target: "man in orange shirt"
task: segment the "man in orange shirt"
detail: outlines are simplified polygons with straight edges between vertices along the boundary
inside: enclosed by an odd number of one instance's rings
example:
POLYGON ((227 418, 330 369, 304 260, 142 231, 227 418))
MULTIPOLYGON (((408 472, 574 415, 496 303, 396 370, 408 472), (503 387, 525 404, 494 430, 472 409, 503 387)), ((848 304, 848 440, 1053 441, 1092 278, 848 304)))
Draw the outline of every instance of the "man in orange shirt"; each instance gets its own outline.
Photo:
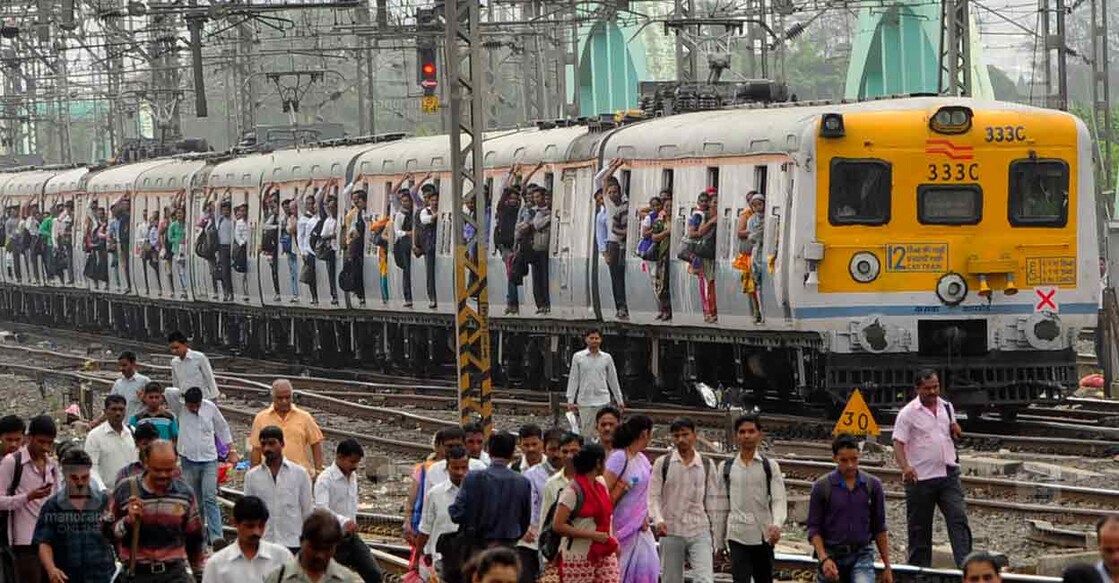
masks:
POLYGON ((313 478, 324 469, 322 444, 324 437, 322 431, 312 415, 293 404, 293 386, 287 379, 276 379, 272 385, 272 405, 257 414, 252 425, 249 441, 252 445, 250 462, 255 466, 262 462, 262 451, 259 444, 259 433, 265 427, 272 425, 278 426, 283 430, 285 445, 283 451, 284 457, 304 467, 313 478), (308 448, 311 453, 308 459, 308 448))

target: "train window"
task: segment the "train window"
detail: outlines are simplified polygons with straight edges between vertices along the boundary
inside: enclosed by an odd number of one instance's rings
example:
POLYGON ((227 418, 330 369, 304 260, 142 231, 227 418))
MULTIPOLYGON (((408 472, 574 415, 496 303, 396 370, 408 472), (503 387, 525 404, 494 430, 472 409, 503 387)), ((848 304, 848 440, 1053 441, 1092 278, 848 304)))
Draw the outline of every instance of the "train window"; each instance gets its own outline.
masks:
POLYGON ((925 184, 919 186, 917 191, 918 203, 918 219, 921 224, 970 225, 979 224, 982 217, 982 191, 978 184, 960 184, 942 185, 925 184))
POLYGON ((1056 159, 1023 159, 1014 161, 1010 164, 1008 212, 1009 221, 1013 226, 1063 227, 1067 224, 1069 196, 1069 167, 1065 161, 1056 159))
POLYGON ((707 167, 706 171, 707 175, 706 186, 709 187, 714 187, 718 191, 719 187, 719 183, 720 173, 718 167, 707 167))
POLYGON ((554 172, 545 172, 544 177, 544 188, 550 193, 554 193, 554 172))
POLYGON ((755 166, 754 173, 754 190, 764 195, 767 194, 767 189, 768 167, 764 165, 755 166))
POLYGON ((892 168, 890 164, 881 160, 867 159, 846 159, 834 158, 831 163, 829 191, 829 222, 834 225, 881 225, 889 222, 891 209, 891 188, 892 168))
POLYGON ((627 169, 621 171, 621 177, 620 179, 623 196, 627 198, 630 196, 630 187, 632 171, 627 169))
POLYGON ((674 174, 674 169, 667 168, 662 170, 662 181, 661 190, 673 192, 674 174))

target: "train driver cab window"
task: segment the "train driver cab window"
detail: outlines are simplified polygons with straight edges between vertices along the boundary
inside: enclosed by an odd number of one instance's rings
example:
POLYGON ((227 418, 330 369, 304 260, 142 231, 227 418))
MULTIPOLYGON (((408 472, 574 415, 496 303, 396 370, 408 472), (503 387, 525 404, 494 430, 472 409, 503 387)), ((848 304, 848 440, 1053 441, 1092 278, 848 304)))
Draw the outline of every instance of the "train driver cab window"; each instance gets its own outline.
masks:
POLYGON ((978 224, 982 217, 982 191, 978 185, 967 184, 934 185, 927 184, 918 186, 918 219, 921 224, 966 225, 978 224))
POLYGON ((829 192, 829 222, 833 225, 883 225, 890 221, 891 202, 892 169, 890 164, 882 160, 864 159, 844 159, 836 158, 831 161, 829 192))
POLYGON ((1010 166, 1008 212, 1010 223, 1014 226, 1053 227, 1065 227, 1068 219, 1069 187, 1069 167, 1065 161, 1054 159, 1023 159, 1012 162, 1010 166))

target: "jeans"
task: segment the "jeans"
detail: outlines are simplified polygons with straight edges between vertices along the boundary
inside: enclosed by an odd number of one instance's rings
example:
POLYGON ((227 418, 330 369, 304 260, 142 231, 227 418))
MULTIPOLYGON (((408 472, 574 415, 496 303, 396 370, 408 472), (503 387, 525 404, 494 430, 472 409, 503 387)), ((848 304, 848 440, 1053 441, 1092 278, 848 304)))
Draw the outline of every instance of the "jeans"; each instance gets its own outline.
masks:
POLYGON ((773 547, 764 543, 756 545, 745 545, 729 540, 732 578, 734 583, 750 583, 752 578, 754 583, 773 583, 773 562, 774 554, 773 547))
POLYGON ((182 458, 181 461, 183 478, 195 493, 208 535, 208 541, 212 542, 222 538, 222 524, 220 511, 217 501, 217 461, 197 462, 182 458))
POLYGON ((292 253, 287 254, 287 259, 291 288, 291 293, 293 298, 299 298, 299 283, 298 279, 299 273, 299 267, 297 254, 292 253))
POLYGON ((187 269, 188 271, 187 261, 185 256, 180 255, 173 258, 173 268, 177 271, 182 293, 185 296, 189 287, 187 281, 187 269))
POLYGON ((332 301, 337 302, 338 297, 337 292, 337 251, 332 251, 323 259, 326 264, 328 277, 329 289, 332 301))
POLYGON ((380 583, 383 577, 383 573, 370 551, 368 546, 355 534, 350 534, 345 536, 337 548, 334 557, 337 562, 357 573, 362 579, 364 583, 380 583))
POLYGON ((520 559, 521 571, 518 579, 518 583, 535 583, 540 574, 540 555, 538 550, 528 547, 518 546, 514 549, 520 559))
POLYGON ((528 262, 531 269, 531 274, 533 293, 535 303, 538 309, 550 309, 550 292, 548 275, 549 267, 549 259, 547 251, 540 251, 532 250, 528 252, 528 262))
POLYGON ((501 251, 502 260, 506 268, 507 284, 506 305, 511 308, 519 306, 518 287, 518 283, 513 276, 514 271, 513 262, 516 254, 512 248, 502 248, 501 251))
POLYGON ((661 563, 661 583, 684 583, 685 559, 691 565, 693 574, 692 581, 696 583, 713 583, 713 547, 710 532, 705 532, 698 536, 687 538, 676 536, 663 536, 660 541, 661 563))
MULTIPOLYGON (((839 571, 839 583, 875 583, 876 577, 874 564, 875 552, 872 544, 868 544, 856 552, 848 554, 837 553, 828 546, 828 557, 834 560, 839 571)), ((817 573, 817 583, 833 583, 825 578, 821 567, 817 573)))
POLYGON ((626 274, 626 257, 621 243, 617 242, 608 242, 606 248, 608 267, 616 310, 624 313, 627 309, 625 272, 626 274))
POLYGON ((232 283, 231 245, 223 245, 219 244, 217 251, 218 268, 225 300, 232 300, 234 295, 232 283))
POLYGON ((312 298, 312 303, 318 303, 317 272, 317 261, 315 256, 310 254, 304 255, 304 265, 309 270, 310 276, 310 283, 308 283, 310 294, 312 298))
POLYGON ((427 296, 431 305, 435 305, 437 301, 436 270, 436 259, 435 247, 433 244, 429 249, 425 249, 424 255, 426 272, 426 280, 427 296))
POLYGON ((932 556, 932 536, 934 509, 938 506, 944 516, 956 566, 961 566, 965 557, 972 551, 972 535, 969 527, 959 468, 950 468, 946 477, 923 480, 905 485, 906 505, 908 528, 908 563, 915 566, 930 567, 932 556))
POLYGON ((280 291, 278 273, 278 257, 274 254, 268 256, 269 267, 274 294, 277 297, 281 296, 280 291))

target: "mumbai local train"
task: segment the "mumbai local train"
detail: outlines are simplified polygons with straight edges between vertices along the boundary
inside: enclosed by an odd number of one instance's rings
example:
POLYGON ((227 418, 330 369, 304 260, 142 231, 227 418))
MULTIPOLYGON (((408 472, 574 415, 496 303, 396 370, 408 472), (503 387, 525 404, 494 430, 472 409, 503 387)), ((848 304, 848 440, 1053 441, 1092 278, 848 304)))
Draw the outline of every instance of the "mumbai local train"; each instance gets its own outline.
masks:
MULTIPOLYGON (((664 400, 703 384, 785 399, 842 401, 852 388, 860 388, 874 407, 903 402, 918 367, 936 368, 958 407, 977 411, 990 407, 1010 415, 1032 402, 1057 400, 1075 380, 1075 343, 1081 329, 1095 326, 1100 281, 1090 138, 1083 123, 1065 112, 966 98, 914 97, 853 103, 751 106, 680 114, 625 123, 607 119, 555 122, 485 134, 488 291, 495 372, 501 382, 537 387, 563 385, 568 361, 588 328, 602 329, 632 393, 664 400), (514 196, 513 204, 548 223, 508 253, 491 243, 511 171, 540 166, 533 178, 551 203, 514 196), (533 269, 543 270, 548 309, 531 309, 533 269), (602 207, 616 213, 604 230, 616 249, 608 263, 600 247, 602 207), (501 310, 511 284, 520 280, 521 311, 501 310), (613 169, 605 185, 611 202, 597 203, 603 167, 613 169), (534 252, 530 267, 516 268, 522 245, 534 252), (659 244, 649 252, 651 232, 658 223, 659 244)), ((180 327, 202 340, 248 351, 293 355, 308 362, 373 365, 391 370, 453 371, 453 235, 448 181, 452 179, 448 138, 392 136, 260 153, 187 155, 98 168, 34 169, 0 174, 0 200, 17 225, 36 205, 41 212, 62 204, 73 233, 54 242, 69 248, 70 272, 49 281, 29 277, 35 263, 28 245, 5 245, 0 307, 15 317, 44 319, 156 338, 180 327), (304 273, 303 261, 264 241, 269 212, 284 201, 277 220, 306 212, 305 196, 334 197, 335 244, 343 243, 352 190, 367 196, 363 231, 365 303, 344 290, 328 302, 340 264, 304 273), (210 260, 196 253, 200 221, 216 216, 224 202, 246 223, 237 236, 243 247, 229 302, 210 260), (420 190, 444 194, 425 220, 430 246, 405 272, 393 247, 403 231, 391 222, 401 208, 400 188, 420 190), (119 243, 108 284, 95 286, 86 276, 85 230, 93 213, 104 213, 131 237, 119 243), (139 236, 169 212, 181 218, 185 232, 179 266, 165 254, 155 261, 139 236), (434 276, 434 294, 427 293, 428 261, 434 276), (406 282, 413 289, 414 304, 401 293, 406 282), (320 302, 311 304, 310 285, 317 286, 320 302)))

